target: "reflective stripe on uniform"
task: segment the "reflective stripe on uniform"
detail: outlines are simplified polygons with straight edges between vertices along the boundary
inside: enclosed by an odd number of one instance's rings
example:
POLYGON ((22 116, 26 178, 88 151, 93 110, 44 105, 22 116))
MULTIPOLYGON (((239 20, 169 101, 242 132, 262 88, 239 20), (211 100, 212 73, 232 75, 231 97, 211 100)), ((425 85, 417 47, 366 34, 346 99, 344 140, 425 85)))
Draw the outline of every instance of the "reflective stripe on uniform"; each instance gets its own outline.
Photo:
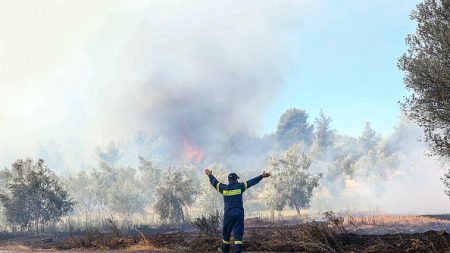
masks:
POLYGON ((220 192, 220 183, 219 181, 216 185, 216 189, 220 192))
POLYGON ((244 241, 236 241, 233 243, 237 244, 241 244, 242 246, 243 242, 244 241))
POLYGON ((244 183, 244 188, 246 191, 248 187, 247 182, 246 180, 244 183))
POLYGON ((226 244, 230 244, 230 241, 223 240, 223 243, 226 244))
POLYGON ((240 195, 242 193, 241 189, 236 189, 232 190, 223 190, 223 195, 226 196, 231 196, 240 195))

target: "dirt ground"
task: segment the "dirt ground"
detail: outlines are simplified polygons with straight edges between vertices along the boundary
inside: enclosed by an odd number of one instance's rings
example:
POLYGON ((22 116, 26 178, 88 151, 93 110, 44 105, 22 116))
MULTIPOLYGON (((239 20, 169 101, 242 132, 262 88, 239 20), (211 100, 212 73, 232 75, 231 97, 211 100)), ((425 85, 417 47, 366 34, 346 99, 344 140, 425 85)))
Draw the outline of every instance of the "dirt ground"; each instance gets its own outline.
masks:
MULTIPOLYGON (((244 238, 244 252, 393 252, 450 252, 450 234, 445 229, 413 233, 404 232, 417 230, 410 230, 417 221, 413 219, 413 222, 405 225, 408 229, 402 230, 400 225, 398 232, 392 233, 392 224, 385 221, 389 234, 380 234, 381 225, 371 224, 375 229, 376 234, 368 234, 369 230, 365 229, 363 233, 356 233, 357 229, 350 229, 324 222, 313 222, 302 224, 279 224, 255 221, 246 221, 246 228, 244 238)), ((66 253, 91 252, 150 252, 154 253, 165 252, 215 252, 222 241, 219 233, 202 233, 198 231, 180 232, 149 233, 121 236, 106 233, 72 236, 59 236, 37 238, 31 237, 12 238, 7 240, 0 240, 0 253, 21 252, 58 252, 62 251, 66 253)), ((419 224, 423 231, 429 225, 419 224)), ((443 222, 441 227, 445 228, 448 224, 443 222)), ((435 224, 431 228, 442 228, 435 224)))

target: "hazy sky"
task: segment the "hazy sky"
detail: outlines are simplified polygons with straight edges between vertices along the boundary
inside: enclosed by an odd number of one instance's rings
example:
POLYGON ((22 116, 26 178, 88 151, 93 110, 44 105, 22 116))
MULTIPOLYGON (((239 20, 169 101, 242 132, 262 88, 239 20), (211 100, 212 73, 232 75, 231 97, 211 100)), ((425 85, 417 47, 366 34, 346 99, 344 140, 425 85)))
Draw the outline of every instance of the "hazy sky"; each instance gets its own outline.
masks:
POLYGON ((321 108, 333 118, 333 127, 343 134, 359 135, 366 121, 371 121, 377 131, 389 134, 400 113, 397 102, 405 93, 402 82, 402 74, 396 67, 397 58, 406 50, 404 39, 406 34, 414 31, 414 24, 407 18, 417 1, 412 0, 342 1, 309 0, 263 1, 110 1, 0 1, 0 161, 11 161, 19 156, 34 155, 41 145, 61 145, 61 153, 70 153, 72 157, 92 156, 93 147, 111 140, 128 140, 139 131, 156 131, 166 137, 176 139, 174 145, 181 143, 183 136, 200 145, 217 141, 231 133, 241 130, 268 133, 274 131, 279 117, 286 109, 293 107, 305 109, 311 116, 311 123, 321 108))

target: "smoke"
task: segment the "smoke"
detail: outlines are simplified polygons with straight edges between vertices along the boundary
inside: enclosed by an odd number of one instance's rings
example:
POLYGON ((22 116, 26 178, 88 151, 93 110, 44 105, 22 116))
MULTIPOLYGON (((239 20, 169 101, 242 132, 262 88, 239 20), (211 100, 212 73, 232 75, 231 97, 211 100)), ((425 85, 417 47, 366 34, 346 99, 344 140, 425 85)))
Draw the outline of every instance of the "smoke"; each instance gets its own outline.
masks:
MULTIPOLYGON (((399 214, 438 214, 447 213, 450 208, 450 202, 444 192, 445 188, 440 179, 448 168, 435 157, 430 157, 428 146, 423 142, 419 141, 423 136, 423 130, 416 124, 402 117, 392 134, 382 138, 376 147, 366 153, 361 153, 355 145, 351 149, 350 154, 355 155, 352 165, 348 169, 351 173, 340 172, 341 164, 335 162, 331 164, 316 161, 314 169, 324 173, 324 177, 313 201, 313 209, 318 210, 326 210, 331 209, 353 213, 376 214, 382 213, 399 214)), ((330 150, 335 154, 327 154, 328 157, 338 155, 335 150, 330 150)))
MULTIPOLYGON (((96 164, 96 147, 115 143, 126 164, 136 163, 138 154, 147 153, 180 161, 186 156, 194 162, 221 162, 233 160, 233 169, 263 162, 262 150, 273 148, 273 139, 251 139, 251 134, 260 127, 262 114, 285 86, 284 74, 290 70, 290 56, 299 40, 293 37, 301 27, 303 17, 319 5, 320 1, 185 1, 98 1, 4 1, 0 6, 0 166, 7 166, 17 158, 26 156, 43 157, 54 170, 74 170, 90 168, 96 164), (240 149, 234 154, 225 154, 227 145, 234 145, 240 149)), ((388 141, 399 157, 397 174, 388 180, 374 182, 371 174, 342 179, 339 183, 331 182, 314 204, 316 208, 383 208, 389 212, 442 212, 450 208, 439 179, 444 169, 437 161, 424 155, 426 148, 417 141, 417 132, 404 128, 388 141), (334 190, 342 192, 340 199, 328 197, 334 190)), ((337 147, 337 152, 351 151, 356 140, 337 147)), ((367 171, 364 163, 360 162, 360 171, 367 171)))
POLYGON ((314 6, 313 1, 248 1, 244 2, 232 1, 221 2, 201 1, 98 1, 94 3, 85 1, 36 3, 32 1, 19 2, 3 3, 0 9, 0 55, 0 115, 2 122, 0 129, 1 153, 12 153, 2 159, 2 164, 8 164, 13 156, 35 155, 43 142, 54 142, 61 145, 58 152, 63 154, 64 160, 79 161, 74 166, 89 163, 95 146, 107 143, 111 140, 122 142, 133 138, 139 131, 161 137, 168 146, 171 154, 178 159, 187 143, 193 147, 214 151, 235 131, 252 131, 260 126, 261 114, 283 86, 283 73, 289 66, 289 54, 294 46, 289 34, 299 27, 303 15, 314 6))
POLYGON ((99 110, 103 112, 100 125, 107 125, 112 137, 128 132, 133 133, 139 130, 153 130, 167 141, 173 157, 181 158, 184 147, 189 146, 204 149, 206 154, 219 151, 221 146, 236 131, 253 131, 259 127, 261 114, 283 85, 283 71, 288 67, 290 43, 286 33, 298 27, 303 4, 297 5, 293 2, 286 2, 285 6, 272 2, 261 3, 255 1, 236 5, 236 2, 220 3, 203 2, 192 5, 188 5, 178 2, 179 6, 162 2, 147 9, 142 17, 136 17, 133 24, 118 28, 119 32, 112 34, 99 43, 100 47, 93 46, 89 49, 95 57, 93 61, 96 66, 96 59, 111 59, 112 65, 100 66, 102 72, 116 73, 117 77, 106 82, 101 91, 103 96, 111 98, 103 100, 99 110), (104 50, 103 45, 120 40, 125 41, 126 47, 119 43, 104 50), (108 115, 107 111, 115 111, 108 115), (116 58, 122 59, 117 63, 116 58))

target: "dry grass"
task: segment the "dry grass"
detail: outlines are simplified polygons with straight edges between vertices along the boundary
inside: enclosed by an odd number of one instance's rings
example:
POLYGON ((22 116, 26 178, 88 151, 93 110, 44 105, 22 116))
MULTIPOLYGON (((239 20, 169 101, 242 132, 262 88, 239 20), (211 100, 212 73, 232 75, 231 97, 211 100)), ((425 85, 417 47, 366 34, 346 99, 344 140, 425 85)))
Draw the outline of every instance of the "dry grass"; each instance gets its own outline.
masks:
POLYGON ((339 229, 331 227, 331 224, 323 223, 319 223, 313 222, 308 224, 297 230, 297 242, 301 248, 313 251, 324 252, 343 252, 343 248, 340 242, 336 237, 339 229))
POLYGON ((344 225, 350 225, 354 226, 363 225, 387 226, 394 225, 399 225, 422 226, 426 226, 430 225, 441 224, 450 225, 450 221, 448 220, 439 219, 430 217, 409 215, 372 215, 370 216, 362 216, 358 217, 352 216, 345 216, 343 221, 344 225))
POLYGON ((208 217, 203 216, 194 219, 191 223, 192 226, 199 232, 205 235, 212 236, 216 236, 220 234, 220 226, 223 219, 223 216, 222 216, 218 213, 214 214, 210 214, 208 217))
POLYGON ((125 250, 130 251, 162 251, 160 252, 164 251, 164 249, 158 248, 152 245, 150 245, 147 243, 140 243, 133 245, 125 250))
POLYGON ((3 247, 0 248, 0 251, 6 250, 19 251, 32 251, 33 249, 33 248, 26 246, 18 244, 10 244, 12 245, 7 245, 3 247))

